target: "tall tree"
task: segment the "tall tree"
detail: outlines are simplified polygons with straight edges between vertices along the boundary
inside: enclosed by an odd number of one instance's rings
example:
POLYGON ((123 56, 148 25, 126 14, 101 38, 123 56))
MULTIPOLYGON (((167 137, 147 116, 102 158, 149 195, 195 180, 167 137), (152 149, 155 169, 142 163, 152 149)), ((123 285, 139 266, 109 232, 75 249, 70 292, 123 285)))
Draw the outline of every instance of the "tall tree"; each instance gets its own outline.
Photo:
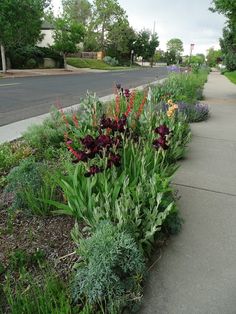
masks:
POLYGON ((128 59, 131 53, 133 42, 135 42, 136 38, 136 34, 132 27, 129 24, 128 20, 125 18, 126 19, 121 19, 113 24, 113 25, 110 31, 108 32, 105 43, 107 54, 113 57, 115 57, 119 59, 128 59))
POLYGON ((83 40, 84 34, 84 29, 83 25, 74 21, 69 20, 66 18, 60 17, 55 19, 54 23, 55 27, 54 40, 54 48, 63 55, 65 69, 67 69, 66 56, 66 54, 70 52, 74 52, 78 50, 77 45, 83 40))
POLYGON ((111 30, 113 25, 120 20, 126 17, 126 13, 116 0, 94 0, 93 5, 93 16, 91 26, 91 31, 96 32, 97 32, 98 36, 98 40, 99 48, 104 51, 105 43, 105 39, 107 32, 111 30))
POLYGON ((221 39, 220 40, 220 44, 223 54, 224 63, 229 71, 233 71, 236 70, 236 43, 235 36, 236 28, 235 31, 233 27, 225 27, 223 30, 223 35, 221 39))
POLYGON ((152 34, 149 30, 145 30, 145 29, 139 32, 137 36, 137 39, 134 45, 134 49, 136 54, 143 57, 146 60, 153 59, 156 49, 159 45, 159 42, 158 37, 156 33, 152 34))
POLYGON ((65 16, 67 16, 67 18, 79 23, 82 23, 86 28, 86 26, 89 22, 91 18, 92 12, 92 7, 91 3, 87 0, 62 0, 63 10, 65 16))
POLYGON ((222 57, 222 51, 220 50, 216 50, 212 47, 213 48, 208 49, 206 58, 207 60, 207 64, 211 67, 213 67, 217 65, 219 61, 222 57))
POLYGON ((213 6, 210 9, 211 11, 220 13, 225 15, 229 20, 230 21, 236 23, 236 1, 234 0, 213 0, 212 3, 213 6))
POLYGON ((177 38, 173 38, 167 42, 167 51, 172 58, 173 59, 174 57, 173 63, 179 63, 181 58, 181 56, 184 50, 183 47, 183 43, 181 39, 177 38))
POLYGON ((223 30, 223 36, 220 40, 220 44, 224 55, 224 61, 226 65, 227 69, 231 71, 236 70, 236 1, 234 0, 213 0, 212 3, 213 6, 210 9, 211 11, 220 13, 225 15, 227 19, 227 25, 223 30))
POLYGON ((1 0, 0 5, 0 42, 1 50, 2 66, 3 72, 6 72, 6 61, 5 52, 10 48, 18 46, 23 46, 29 44, 34 45, 39 39, 40 35, 42 20, 44 14, 44 10, 49 4, 49 0, 1 0))

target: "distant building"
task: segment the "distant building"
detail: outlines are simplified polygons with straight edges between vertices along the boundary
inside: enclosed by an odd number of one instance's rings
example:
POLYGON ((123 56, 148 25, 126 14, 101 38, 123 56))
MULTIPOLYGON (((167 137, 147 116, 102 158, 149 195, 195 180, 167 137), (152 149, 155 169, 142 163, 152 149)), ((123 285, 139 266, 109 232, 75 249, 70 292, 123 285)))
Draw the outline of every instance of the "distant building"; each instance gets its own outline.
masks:
POLYGON ((54 39, 53 37, 54 33, 54 29, 53 25, 46 21, 45 20, 42 24, 41 31, 41 35, 43 35, 43 37, 41 41, 37 44, 37 46, 42 47, 46 47, 50 46, 54 44, 54 39))

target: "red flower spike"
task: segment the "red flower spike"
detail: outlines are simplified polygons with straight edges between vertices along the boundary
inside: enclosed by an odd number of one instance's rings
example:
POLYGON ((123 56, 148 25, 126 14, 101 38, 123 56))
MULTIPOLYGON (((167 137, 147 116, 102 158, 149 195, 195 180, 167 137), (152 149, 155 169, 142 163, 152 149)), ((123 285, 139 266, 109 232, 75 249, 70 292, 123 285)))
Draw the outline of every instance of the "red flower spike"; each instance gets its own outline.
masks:
POLYGON ((116 116, 115 114, 115 119, 118 119, 120 112, 120 96, 117 95, 116 98, 115 112, 116 116))
POLYGON ((139 118, 143 111, 144 106, 146 102, 147 96, 147 91, 144 95, 142 102, 139 107, 137 114, 136 113, 137 118, 139 118))
POLYGON ((75 112, 72 117, 73 121, 74 124, 77 129, 79 126, 78 120, 75 112))

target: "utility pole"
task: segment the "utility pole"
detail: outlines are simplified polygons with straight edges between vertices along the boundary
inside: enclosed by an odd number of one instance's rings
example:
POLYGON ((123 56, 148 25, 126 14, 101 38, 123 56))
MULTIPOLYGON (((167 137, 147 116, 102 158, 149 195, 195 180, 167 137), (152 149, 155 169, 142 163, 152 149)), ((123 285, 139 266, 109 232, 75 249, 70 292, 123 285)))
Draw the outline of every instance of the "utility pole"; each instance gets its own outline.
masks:
POLYGON ((190 51, 189 64, 191 63, 192 52, 194 48, 195 44, 190 44, 190 51))
MULTIPOLYGON (((156 27, 156 21, 154 20, 153 32, 153 36, 154 36, 156 27)), ((153 64, 154 54, 151 59, 151 67, 153 67, 153 64)))
POLYGON ((7 69, 6 66, 6 60, 5 49, 4 45, 0 44, 1 52, 2 65, 2 69, 3 73, 6 73, 7 69))

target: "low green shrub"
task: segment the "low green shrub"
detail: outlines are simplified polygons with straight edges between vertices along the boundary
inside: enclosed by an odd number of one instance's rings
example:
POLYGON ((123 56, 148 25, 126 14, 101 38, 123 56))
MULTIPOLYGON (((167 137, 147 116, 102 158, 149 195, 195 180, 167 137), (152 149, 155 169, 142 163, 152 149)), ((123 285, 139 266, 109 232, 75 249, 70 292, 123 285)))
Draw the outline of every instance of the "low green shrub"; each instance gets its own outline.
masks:
POLYGON ((33 148, 37 149, 38 153, 43 155, 45 149, 51 147, 56 148, 60 148, 64 140, 64 135, 66 131, 66 127, 61 115, 58 111, 54 109, 50 117, 44 120, 44 122, 40 125, 34 125, 28 128, 26 132, 23 135, 24 140, 33 148))
POLYGON ((115 58, 113 58, 109 56, 105 56, 103 59, 104 62, 109 65, 113 66, 117 66, 119 63, 117 59, 115 58))
POLYGON ((50 199, 58 199, 57 194, 57 187, 52 172, 50 173, 49 169, 47 164, 36 162, 34 158, 29 158, 24 160, 16 167, 12 169, 7 177, 7 184, 4 193, 12 193, 14 196, 13 202, 11 208, 14 210, 18 209, 22 209, 29 213, 32 213, 38 215, 46 215, 50 213, 52 208, 49 204, 45 203, 45 200, 50 199))
POLYGON ((78 240, 78 253, 81 259, 76 265, 76 274, 74 279, 73 292, 73 297, 76 302, 83 300, 85 303, 93 306, 93 313, 97 313, 101 310, 102 313, 121 313, 124 307, 131 309, 136 308, 133 306, 140 301, 141 297, 142 289, 141 285, 145 270, 145 266, 144 259, 135 242, 129 234, 119 231, 118 228, 108 223, 102 222, 90 238, 78 240))
POLYGON ((29 46, 19 47, 15 47, 12 49, 8 50, 7 54, 11 61, 11 64, 12 68, 16 69, 29 68, 35 68, 42 67, 44 62, 43 59, 46 58, 51 58, 56 61, 56 66, 59 67, 63 67, 63 57, 51 47, 43 47, 31 46, 27 45, 29 46))
POLYGON ((0 176, 7 173, 11 168, 19 164, 20 161, 25 158, 29 156, 33 153, 32 148, 23 141, 19 141, 17 142, 0 144, 0 176))

